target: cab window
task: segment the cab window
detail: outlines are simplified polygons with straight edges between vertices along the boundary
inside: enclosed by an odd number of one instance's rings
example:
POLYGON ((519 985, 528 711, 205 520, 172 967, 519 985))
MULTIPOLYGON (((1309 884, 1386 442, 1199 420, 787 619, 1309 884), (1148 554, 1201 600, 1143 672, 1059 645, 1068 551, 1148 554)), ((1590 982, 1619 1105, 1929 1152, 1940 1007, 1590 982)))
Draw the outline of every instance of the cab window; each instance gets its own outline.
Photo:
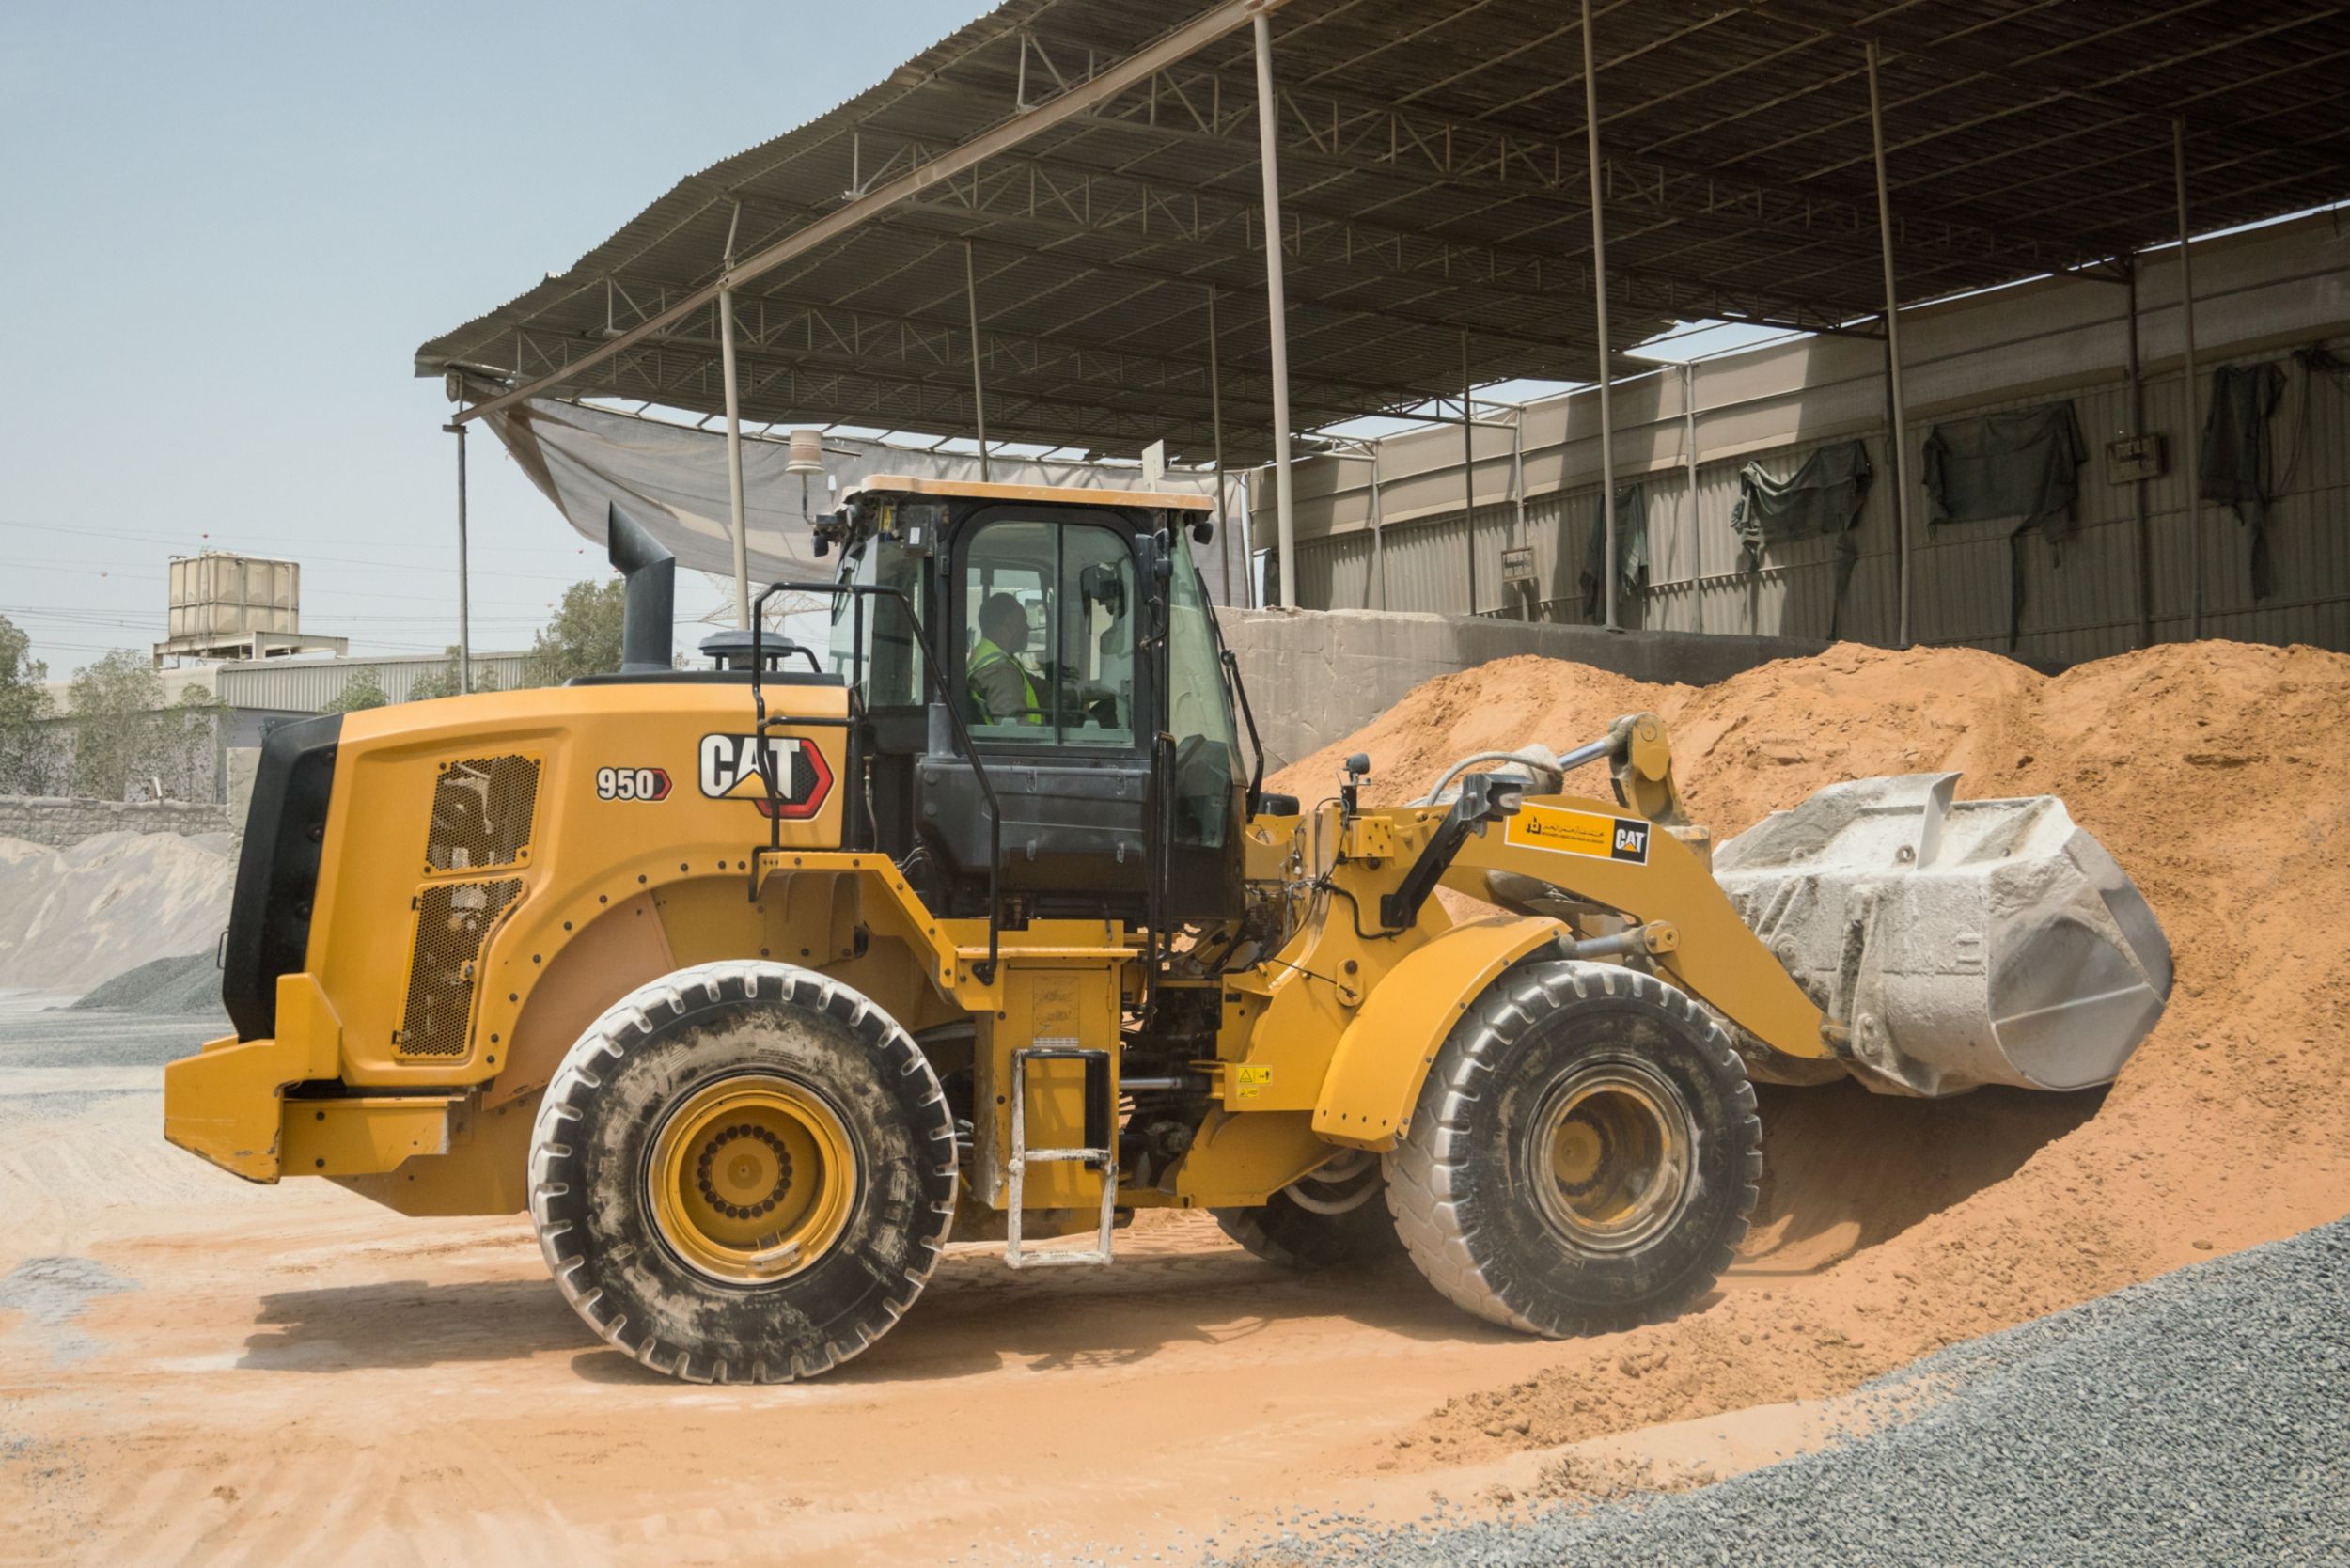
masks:
POLYGON ((1213 611, 1183 532, 1174 535, 1169 600, 1168 729, 1175 741, 1172 797, 1175 842, 1219 850, 1236 815, 1235 795, 1239 750, 1233 714, 1211 619, 1213 611))
POLYGON ((1132 553, 1125 537, 1104 526, 1011 520, 989 522, 972 539, 964 557, 961 644, 964 656, 965 717, 977 735, 995 743, 1132 747, 1134 743, 1136 584, 1132 553))
POLYGON ((832 599, 828 666, 845 682, 859 682, 859 698, 868 711, 916 707, 925 699, 920 646, 907 617, 905 603, 920 604, 923 559, 907 552, 896 539, 870 533, 853 542, 841 566, 840 582, 894 589, 906 597, 865 596, 860 603, 846 594, 832 599))

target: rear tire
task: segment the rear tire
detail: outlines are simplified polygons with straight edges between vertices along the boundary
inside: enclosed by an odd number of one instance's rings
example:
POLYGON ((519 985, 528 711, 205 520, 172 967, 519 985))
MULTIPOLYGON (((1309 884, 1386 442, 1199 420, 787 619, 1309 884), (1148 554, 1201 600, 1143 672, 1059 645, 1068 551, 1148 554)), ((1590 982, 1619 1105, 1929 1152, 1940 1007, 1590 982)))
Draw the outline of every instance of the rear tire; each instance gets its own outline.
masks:
POLYGON ((1385 1179, 1376 1156, 1359 1161, 1343 1152, 1328 1166, 1275 1193, 1264 1204, 1211 1210, 1223 1233, 1258 1258, 1281 1267, 1306 1272, 1399 1254, 1403 1249, 1383 1193, 1385 1179))
POLYGON ((683 969, 624 996, 575 1043, 547 1090, 533 1131, 530 1211, 544 1256, 567 1299, 599 1336, 650 1369, 695 1382, 779 1382, 820 1374, 859 1354, 901 1317, 936 1267, 956 1204, 956 1145, 951 1112, 930 1065, 907 1033, 864 996, 824 975, 782 964, 733 961, 683 969))
POLYGON ((1731 1260, 1756 1201, 1762 1130, 1743 1065, 1720 1026, 1685 994, 1632 968, 1578 962, 1535 962, 1504 973, 1457 1025, 1432 1065, 1404 1137, 1386 1158, 1388 1200, 1404 1247, 1433 1285, 1465 1309, 1504 1325, 1552 1337, 1619 1329, 1675 1315, 1704 1295, 1731 1260))

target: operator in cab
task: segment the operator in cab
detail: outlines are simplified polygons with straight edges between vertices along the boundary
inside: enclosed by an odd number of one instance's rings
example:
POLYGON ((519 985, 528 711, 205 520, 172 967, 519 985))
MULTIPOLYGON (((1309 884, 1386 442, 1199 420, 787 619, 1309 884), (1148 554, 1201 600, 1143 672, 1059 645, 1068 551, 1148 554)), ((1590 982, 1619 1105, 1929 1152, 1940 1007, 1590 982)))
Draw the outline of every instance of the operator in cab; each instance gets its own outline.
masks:
POLYGON ((970 700, 978 723, 995 725, 1042 725, 1046 714, 1035 681, 1018 660, 1030 642, 1027 614, 1015 595, 998 592, 983 603, 978 619, 979 634, 971 650, 967 663, 970 700))

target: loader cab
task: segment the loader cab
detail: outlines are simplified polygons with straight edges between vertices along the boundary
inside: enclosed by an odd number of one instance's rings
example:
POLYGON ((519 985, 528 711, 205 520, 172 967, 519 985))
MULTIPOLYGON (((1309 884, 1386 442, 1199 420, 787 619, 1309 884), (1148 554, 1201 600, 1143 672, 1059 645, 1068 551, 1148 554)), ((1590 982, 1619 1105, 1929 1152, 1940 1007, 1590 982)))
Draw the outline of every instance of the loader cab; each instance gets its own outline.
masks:
POLYGON ((1241 906, 1241 829, 1249 782, 1215 626, 1189 548, 1193 524, 1204 522, 1205 503, 1183 496, 876 478, 822 527, 843 553, 838 581, 904 593, 943 666, 935 682, 919 666, 928 653, 894 597, 840 597, 831 608, 829 664, 858 696, 858 754, 868 785, 854 833, 899 861, 934 906, 957 915, 984 914, 990 839, 982 769, 1002 811, 1000 883, 1008 917, 1104 917, 1160 927, 1231 914, 1241 906), (942 689, 955 704, 972 756, 937 701, 942 689))

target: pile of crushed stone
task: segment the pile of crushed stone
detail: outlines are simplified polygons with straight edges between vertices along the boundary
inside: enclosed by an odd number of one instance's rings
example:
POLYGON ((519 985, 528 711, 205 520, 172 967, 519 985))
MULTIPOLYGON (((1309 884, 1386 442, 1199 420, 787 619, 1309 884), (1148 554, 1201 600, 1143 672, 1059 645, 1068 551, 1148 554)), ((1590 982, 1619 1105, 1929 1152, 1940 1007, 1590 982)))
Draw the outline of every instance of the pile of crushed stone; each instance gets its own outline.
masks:
MULTIPOLYGON (((2154 905, 2172 944, 2177 978, 2168 1014, 2110 1090, 2066 1096, 1988 1090, 1943 1103, 1878 1099, 1852 1085, 1763 1091, 1766 1173, 1754 1231, 1721 1292, 1680 1320, 1559 1345, 1545 1371, 1509 1388, 1466 1392, 1421 1420, 1386 1458, 1420 1468, 1770 1403, 1836 1395, 1941 1347, 2012 1325, 2196 1261, 2295 1233, 2350 1210, 2350 658, 2316 650, 2205 642, 2163 646, 2046 676, 1979 650, 1837 647, 1810 659, 1772 663, 1710 687, 1661 686, 1553 660, 1511 659, 1425 683, 1371 727, 1285 771, 1275 786, 1320 799, 1349 751, 1371 753, 1374 801, 1412 799, 1454 757, 1538 741, 1559 749, 1599 736, 1619 713, 1652 710, 1668 721, 1682 793, 1720 839, 1839 779, 1931 770, 1962 769, 1961 798, 2054 793, 2115 855, 2154 905)), ((1605 773, 1592 767, 1569 785, 1605 795, 1605 773)))
POLYGON ((2136 1561, 2337 1563, 2350 1530, 2350 1502, 2337 1480, 2350 1454, 2342 1386, 2350 1374, 2350 1328, 2339 1307, 2350 1280, 2350 1224, 2340 1223, 2192 1268, 1935 1355, 1871 1389, 1899 1419, 1850 1440, 1712 1485, 1667 1476, 1666 1485, 1635 1497, 1609 1479, 1577 1504, 1518 1516, 1388 1530, 1343 1517, 1306 1521, 1274 1549, 1244 1555, 1251 1568, 1546 1568, 1555 1564, 1786 1563, 2097 1564, 2136 1561))
POLYGON ((208 951, 154 960, 106 980, 72 1003, 72 1009, 196 1017, 214 1017, 227 1022, 221 993, 221 974, 213 952, 208 951))
POLYGON ((102 834, 63 850, 0 838, 0 988, 81 994, 156 958, 212 952, 226 921, 236 872, 235 838, 227 834, 182 836, 124 832, 102 834))

